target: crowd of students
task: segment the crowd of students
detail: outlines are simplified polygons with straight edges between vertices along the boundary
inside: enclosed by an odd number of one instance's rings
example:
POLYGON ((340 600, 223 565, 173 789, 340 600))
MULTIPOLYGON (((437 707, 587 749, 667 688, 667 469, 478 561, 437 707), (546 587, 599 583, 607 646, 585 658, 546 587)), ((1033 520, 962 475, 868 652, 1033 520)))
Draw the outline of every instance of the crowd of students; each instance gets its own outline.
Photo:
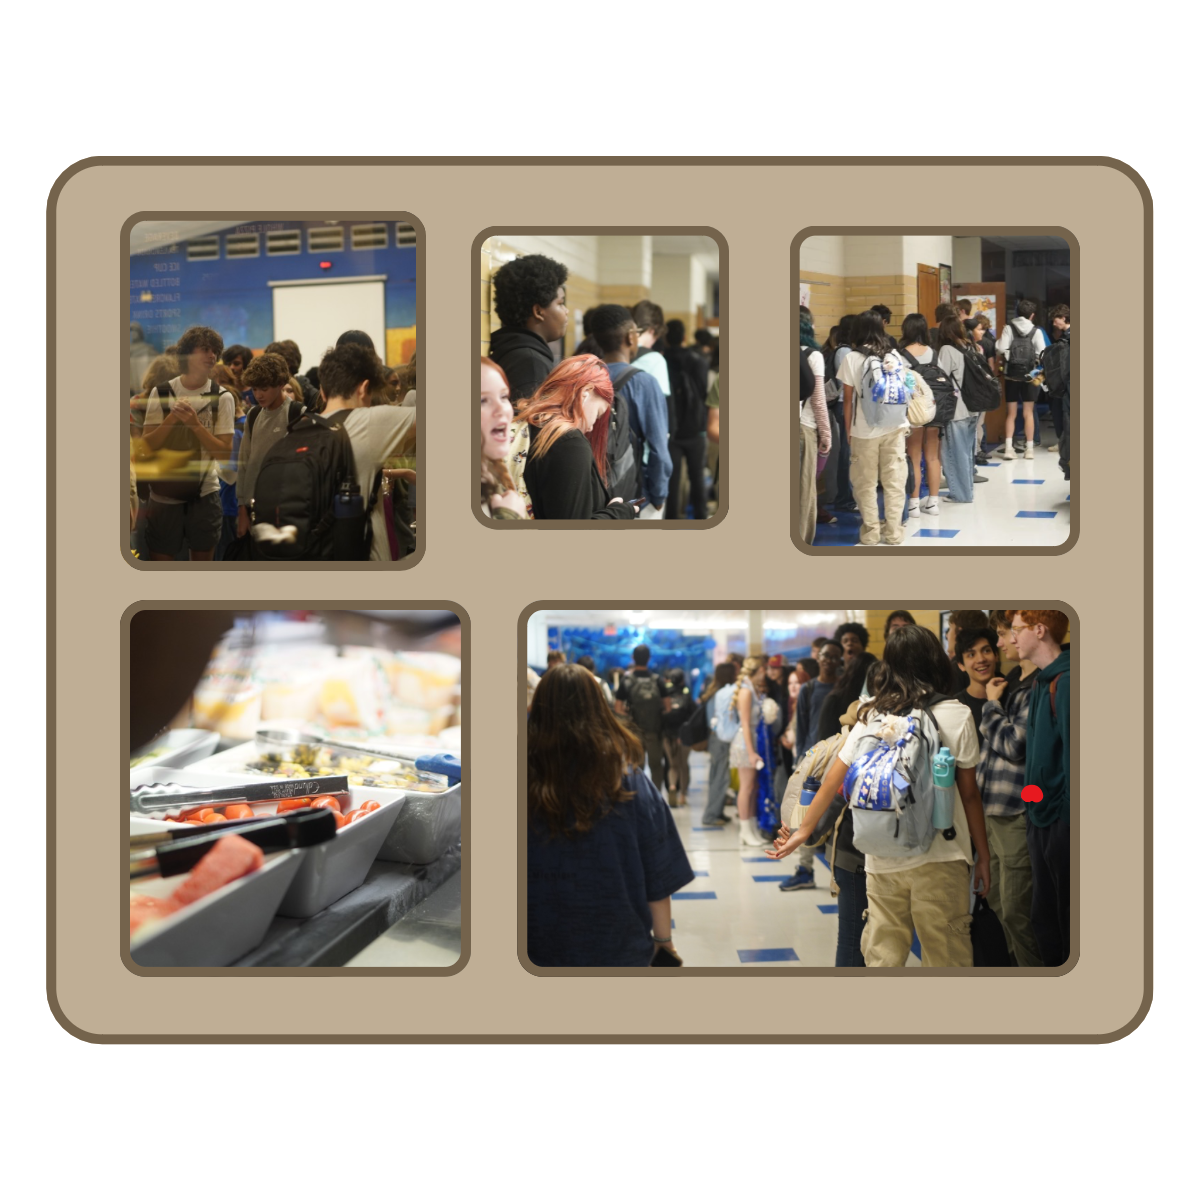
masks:
POLYGON ((567 268, 544 255, 531 254, 504 264, 493 277, 495 311, 500 322, 481 361, 481 434, 480 509, 485 517, 497 519, 568 520, 705 519, 716 496, 719 429, 719 340, 700 328, 689 347, 682 321, 665 321, 662 307, 646 299, 631 308, 611 303, 589 309, 583 316, 584 337, 572 355, 556 363, 552 344, 563 338, 570 315, 566 303, 567 268))
POLYGON ((973 315, 970 300, 938 306, 933 329, 919 312, 904 317, 899 340, 886 332, 893 314, 886 304, 843 317, 821 345, 816 338, 810 309, 799 308, 801 460, 799 486, 800 528, 805 543, 813 544, 818 524, 836 524, 838 512, 861 514, 860 546, 900 545, 906 521, 940 514, 939 493, 944 475, 950 504, 972 504, 975 486, 988 480, 975 469, 993 459, 1033 458, 1033 446, 1042 442, 1036 405, 1048 403, 1056 441, 1045 449, 1058 452, 1060 466, 1069 481, 1071 456, 1070 309, 1055 304, 1048 312, 1049 330, 1036 325, 1036 302, 1024 298, 997 338, 984 313, 973 315), (985 414, 1000 406, 1005 405, 1005 441, 994 453, 985 441, 985 414))
POLYGON ((948 650, 906 610, 891 612, 878 658, 865 626, 849 621, 793 665, 774 657, 729 655, 693 700, 682 671, 652 672, 648 646, 637 646, 628 669, 601 680, 590 658, 567 665, 563 652, 552 651, 545 676, 529 678, 528 949, 531 960, 543 966, 676 966, 682 961, 671 935, 670 896, 693 877, 669 807, 687 804, 687 752, 704 748, 710 756, 704 826, 728 824, 725 807, 734 803, 741 845, 778 859, 797 854, 796 872, 779 887, 786 893, 816 888, 813 859, 823 849, 838 902, 837 967, 904 966, 916 934, 924 966, 1062 966, 1070 955, 1070 652, 1067 617, 1055 610, 955 610, 948 620, 948 650), (998 921, 999 961, 980 962, 971 935, 985 902, 998 921), (939 747, 953 756, 951 774, 941 779, 948 805, 940 826, 926 809, 934 803, 934 757, 939 747), (895 768, 912 784, 904 802, 875 803, 895 768), (925 828, 911 839, 900 825, 923 819, 925 828))
POLYGON ((416 360, 397 370, 381 363, 369 334, 356 330, 344 331, 318 364, 301 375, 301 351, 291 339, 273 342, 258 353, 241 344, 226 346, 217 330, 194 325, 176 343, 146 361, 146 342, 135 335, 131 344, 144 368, 130 402, 130 522, 133 553, 150 561, 371 559, 397 562, 415 549, 414 469, 402 461, 414 455, 416 433, 416 360))

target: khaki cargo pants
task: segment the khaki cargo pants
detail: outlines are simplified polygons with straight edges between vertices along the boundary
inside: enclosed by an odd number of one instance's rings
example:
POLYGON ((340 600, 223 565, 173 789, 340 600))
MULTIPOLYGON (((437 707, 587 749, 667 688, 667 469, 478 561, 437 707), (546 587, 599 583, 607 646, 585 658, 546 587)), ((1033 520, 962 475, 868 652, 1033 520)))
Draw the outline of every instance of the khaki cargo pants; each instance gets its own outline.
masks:
POLYGON ((963 859, 950 862, 936 862, 892 873, 867 873, 868 910, 861 945, 866 967, 901 967, 906 964, 914 931, 920 939, 922 967, 972 967, 973 961, 969 907, 970 867, 963 859))
POLYGON ((906 426, 877 438, 850 437, 850 482, 862 520, 860 540, 863 545, 877 545, 880 541, 880 526, 876 493, 877 484, 882 485, 885 517, 882 540, 888 545, 898 545, 904 540, 902 525, 906 502, 907 464, 906 438, 908 430, 906 426))

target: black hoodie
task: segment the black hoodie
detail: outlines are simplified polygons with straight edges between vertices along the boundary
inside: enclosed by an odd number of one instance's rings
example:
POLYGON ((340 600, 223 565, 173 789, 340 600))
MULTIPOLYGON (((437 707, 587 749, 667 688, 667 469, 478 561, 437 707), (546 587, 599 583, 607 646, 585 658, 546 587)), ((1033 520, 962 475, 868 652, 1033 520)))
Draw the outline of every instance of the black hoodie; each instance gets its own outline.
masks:
POLYGON ((548 343, 539 335, 521 327, 501 327, 492 334, 488 356, 500 366, 508 380, 511 401, 515 407, 518 400, 532 396, 554 367, 553 353, 548 343))

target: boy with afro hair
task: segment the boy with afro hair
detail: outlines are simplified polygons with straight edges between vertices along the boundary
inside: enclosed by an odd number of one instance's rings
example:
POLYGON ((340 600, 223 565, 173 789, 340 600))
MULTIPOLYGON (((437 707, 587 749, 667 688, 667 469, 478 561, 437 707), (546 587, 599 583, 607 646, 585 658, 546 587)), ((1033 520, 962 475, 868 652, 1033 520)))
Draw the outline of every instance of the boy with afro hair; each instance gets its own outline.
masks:
POLYGON ((564 288, 569 273, 564 265, 543 255, 533 254, 517 258, 501 266, 493 278, 494 307, 502 326, 491 336, 489 356, 502 370, 508 381, 512 404, 532 395, 553 369, 554 357, 549 344, 563 338, 569 317, 564 288))

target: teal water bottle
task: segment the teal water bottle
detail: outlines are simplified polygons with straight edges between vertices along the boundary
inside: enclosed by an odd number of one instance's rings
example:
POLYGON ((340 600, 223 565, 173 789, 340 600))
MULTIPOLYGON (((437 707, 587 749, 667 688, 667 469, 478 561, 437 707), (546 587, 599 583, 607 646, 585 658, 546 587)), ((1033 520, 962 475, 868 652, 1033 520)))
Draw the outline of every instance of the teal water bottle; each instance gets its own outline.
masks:
POLYGON ((953 829, 954 806, 955 756, 945 747, 941 747, 931 762, 935 793, 933 811, 933 825, 936 830, 953 829))

